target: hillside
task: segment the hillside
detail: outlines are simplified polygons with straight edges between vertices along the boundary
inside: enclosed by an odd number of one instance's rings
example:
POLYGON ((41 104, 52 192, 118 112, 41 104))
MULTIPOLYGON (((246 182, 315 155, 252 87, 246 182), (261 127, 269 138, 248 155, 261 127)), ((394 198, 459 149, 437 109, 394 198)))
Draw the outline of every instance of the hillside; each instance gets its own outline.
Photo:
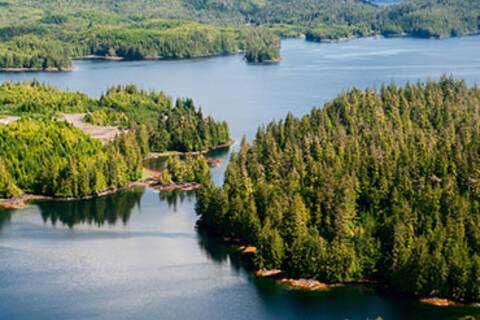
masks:
POLYGON ((24 0, 1 0, 0 5, 0 71, 71 71, 73 59, 91 58, 139 60, 146 59, 180 59, 237 53, 242 50, 247 61, 253 63, 278 62, 280 45, 278 36, 296 36, 309 33, 308 40, 319 41, 376 35, 394 36, 405 35, 420 37, 447 37, 479 33, 480 4, 476 1, 412 0, 399 5, 379 6, 361 0, 233 0, 223 1, 165 0, 99 1, 59 0, 40 1, 24 0))
POLYGON ((403 87, 392 85, 382 87, 380 91, 353 89, 299 119, 289 115, 283 120, 260 127, 252 144, 243 142, 238 153, 233 154, 227 169, 223 189, 210 185, 199 191, 196 209, 201 218, 199 224, 211 232, 257 247, 255 262, 259 269, 283 269, 291 276, 298 278, 312 278, 329 283, 359 282, 372 279, 409 295, 441 297, 464 301, 480 301, 480 213, 479 162, 480 127, 479 123, 480 93, 478 87, 468 88, 464 82, 445 78, 437 82, 410 84, 403 87))

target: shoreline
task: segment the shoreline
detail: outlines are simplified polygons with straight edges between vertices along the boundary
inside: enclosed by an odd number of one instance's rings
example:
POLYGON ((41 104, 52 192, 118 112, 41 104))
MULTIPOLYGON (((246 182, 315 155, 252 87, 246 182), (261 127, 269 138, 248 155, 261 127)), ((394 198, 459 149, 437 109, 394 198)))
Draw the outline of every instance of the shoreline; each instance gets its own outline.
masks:
POLYGON ((23 67, 19 68, 0 68, 0 73, 34 73, 41 72, 54 73, 67 72, 71 72, 75 70, 75 68, 74 67, 64 68, 49 68, 45 69, 41 68, 28 68, 23 67))
MULTIPOLYGON (((303 33, 296 36, 288 37, 290 36, 280 37, 283 40, 297 38, 303 38, 305 41, 315 43, 335 43, 367 38, 384 38, 388 39, 395 38, 403 38, 439 40, 443 39, 479 36, 480 32, 473 32, 460 35, 434 35, 424 36, 407 33, 394 33, 390 34, 380 33, 375 33, 364 36, 360 36, 352 35, 347 37, 333 38, 327 38, 313 39, 306 37, 306 33, 303 33)), ((128 59, 123 57, 113 56, 89 55, 77 57, 72 57, 70 61, 86 61, 93 60, 119 62, 124 61, 164 61, 187 60, 204 59, 218 57, 241 54, 243 50, 239 50, 236 52, 200 55, 193 57, 171 58, 167 58, 160 56, 146 56, 140 59, 128 59)), ((78 68, 74 66, 66 68, 49 68, 45 69, 41 68, 28 68, 24 67, 18 68, 4 67, 0 67, 0 73, 36 73, 45 72, 49 73, 72 72, 78 70, 78 68)), ((251 65, 274 65, 280 63, 282 58, 277 59, 260 62, 246 62, 251 65)))
MULTIPOLYGON (((265 269, 255 270, 251 272, 257 277, 262 278, 267 278, 285 286, 290 290, 317 291, 324 291, 339 287, 351 285, 370 287, 379 290, 379 289, 386 290, 385 285, 375 281, 367 279, 352 282, 330 283, 326 283, 315 279, 301 278, 295 278, 290 276, 286 271, 279 269, 265 269)), ((469 302, 432 296, 430 297, 422 297, 407 295, 406 297, 414 299, 420 303, 438 307, 463 307, 480 308, 480 302, 469 302)), ((237 239, 222 238, 225 243, 236 249, 238 253, 239 253, 249 260, 252 260, 257 248, 250 245, 241 245, 241 240, 237 239)), ((384 291, 386 292, 395 294, 395 291, 384 291)))
MULTIPOLYGON (((160 184, 155 178, 162 173, 154 169, 143 167, 143 172, 147 174, 147 176, 138 180, 130 182, 124 186, 116 188, 109 188, 97 194, 93 195, 73 197, 66 197, 26 193, 19 196, 7 199, 0 199, 0 209, 24 209, 27 202, 40 200, 57 201, 71 201, 88 200, 107 196, 122 190, 130 189, 136 187, 149 187, 155 190, 164 191, 169 191, 178 190, 189 191, 197 189, 201 187, 201 184, 197 182, 180 182, 166 185, 160 184)), ((171 155, 198 155, 206 153, 210 151, 229 147, 236 142, 232 138, 229 142, 200 151, 184 153, 176 152, 156 153, 152 153, 144 158, 143 161, 154 159, 171 155)), ((216 167, 221 165, 221 161, 217 159, 208 159, 209 167, 216 167)))
MULTIPOLYGON (((155 190, 162 191, 172 191, 176 190, 189 191, 197 189, 201 187, 201 184, 196 182, 182 182, 166 185, 160 183, 152 177, 148 177, 146 178, 130 182, 124 186, 116 188, 111 188, 94 195, 81 196, 75 197, 67 197, 36 194, 26 193, 16 197, 7 199, 0 199, 0 209, 23 209, 27 207, 27 202, 36 201, 73 201, 90 200, 104 197, 123 190, 127 190, 138 187, 149 187, 155 190)), ((153 170, 147 169, 151 172, 153 170)))
POLYGON ((186 57, 170 58, 159 56, 145 56, 140 59, 128 59, 124 57, 114 56, 90 55, 75 57, 71 58, 72 61, 86 61, 90 60, 111 61, 166 61, 185 60, 189 60, 209 58, 227 56, 240 54, 244 51, 239 50, 235 52, 219 53, 206 54, 197 56, 190 57, 186 57))
POLYGON ((0 208, 7 209, 24 209, 27 202, 43 200, 52 201, 70 201, 89 200, 106 196, 110 195, 119 191, 124 190, 130 189, 136 187, 140 187, 147 186, 146 180, 138 180, 130 182, 126 185, 121 187, 107 189, 95 195, 91 195, 74 197, 66 197, 46 195, 38 194, 26 193, 16 197, 7 199, 0 199, 0 208))
POLYGON ((207 148, 207 149, 202 150, 198 151, 192 151, 186 152, 176 151, 154 152, 152 152, 143 159, 143 161, 146 161, 159 158, 173 156, 196 156, 208 153, 208 152, 221 149, 228 148, 235 144, 236 141, 233 138, 226 143, 207 148))
MULTIPOLYGON (((436 40, 449 39, 471 37, 480 36, 480 31, 475 33, 469 33, 461 35, 447 36, 441 36, 436 35, 426 36, 420 36, 412 34, 406 33, 391 33, 393 34, 374 33, 369 35, 363 36, 349 35, 351 36, 329 39, 330 38, 312 39, 308 39, 304 33, 303 38, 308 42, 324 44, 328 44, 344 42, 361 39, 378 39, 382 38, 387 39, 393 39, 400 38, 398 39, 407 38, 415 39, 432 40, 436 40)), ((289 39, 287 38, 281 38, 284 39, 289 39)), ((299 38, 298 36, 294 38, 299 38)))

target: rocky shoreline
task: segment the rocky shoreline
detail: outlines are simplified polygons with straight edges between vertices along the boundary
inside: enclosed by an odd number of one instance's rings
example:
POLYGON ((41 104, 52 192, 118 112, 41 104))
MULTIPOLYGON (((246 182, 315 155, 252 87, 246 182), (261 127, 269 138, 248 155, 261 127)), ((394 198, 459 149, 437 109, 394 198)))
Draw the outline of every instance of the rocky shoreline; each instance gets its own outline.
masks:
POLYGON ((74 67, 62 68, 45 68, 47 69, 41 68, 25 68, 21 67, 23 68, 0 68, 0 72, 3 73, 12 73, 33 72, 46 72, 50 73, 61 72, 70 72, 74 71, 74 67))
POLYGON ((218 145, 199 151, 184 152, 178 151, 155 152, 152 152, 143 159, 145 161, 164 157, 175 156, 196 156, 208 153, 208 152, 216 150, 221 149, 227 148, 235 144, 235 140, 231 139, 226 143, 218 145))
MULTIPOLYGON (((262 269, 254 271, 255 276, 263 278, 269 278, 288 287, 288 289, 293 290, 318 291, 322 291, 346 285, 354 285, 378 287, 380 286, 377 282, 366 280, 349 283, 335 283, 331 284, 322 282, 314 279, 297 278, 293 278, 288 275, 288 273, 280 269, 262 269)), ((438 307, 480 307, 480 303, 467 303, 460 301, 436 297, 418 297, 417 299, 420 303, 432 305, 438 307)), ((240 240, 225 238, 224 241, 234 245, 241 254, 246 256, 250 259, 257 249, 256 247, 248 245, 239 245, 240 240)))
MULTIPOLYGON (((62 201, 69 201, 88 200, 109 195, 121 190, 129 189, 135 187, 149 187, 156 190, 163 191, 171 191, 176 190, 189 191, 197 189, 201 187, 201 184, 196 182, 182 182, 170 184, 162 184, 157 180, 161 173, 162 172, 156 170, 144 167, 144 171, 147 175, 147 177, 136 181, 133 181, 122 187, 112 189, 108 189, 98 194, 78 197, 61 197, 37 194, 24 194, 13 198, 5 199, 0 199, 0 209, 21 209, 25 208, 27 202, 39 200, 62 201)), ((221 160, 209 158, 207 160, 209 167, 213 168, 221 165, 221 160)), ((231 145, 235 142, 232 139, 227 146, 227 144, 215 147, 211 150, 223 148, 231 145)), ((147 157, 143 161, 158 158, 156 157, 147 157)), ((209 151, 201 151, 205 153, 209 151)))

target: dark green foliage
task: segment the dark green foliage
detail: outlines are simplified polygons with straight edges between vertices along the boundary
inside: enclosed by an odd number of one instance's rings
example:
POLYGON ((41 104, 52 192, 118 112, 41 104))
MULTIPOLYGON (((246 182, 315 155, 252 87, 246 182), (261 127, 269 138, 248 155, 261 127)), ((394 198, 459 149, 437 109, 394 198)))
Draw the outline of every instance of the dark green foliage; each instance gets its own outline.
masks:
POLYGON ((269 31, 265 29, 256 28, 258 29, 253 29, 246 33, 245 40, 245 50, 244 54, 245 58, 248 63, 275 63, 280 61, 280 39, 275 35, 269 31))
POLYGON ((353 89, 300 119, 289 114, 285 120, 260 128, 252 145, 242 142, 239 152, 233 154, 226 172, 223 190, 207 185, 198 192, 197 212, 201 216, 199 224, 226 236, 237 237, 258 247, 256 260, 259 267, 284 269, 294 276, 314 278, 329 282, 343 282, 375 279, 388 284, 400 291, 421 296, 438 296, 462 300, 478 301, 480 289, 478 266, 480 262, 480 190, 479 186, 480 144, 480 90, 476 87, 468 88, 464 82, 444 78, 439 81, 400 87, 384 85, 380 91, 353 89))
POLYGON ((398 35, 410 35, 420 37, 444 37, 479 33, 480 2, 473 0, 413 0, 394 6, 376 6, 360 0, 302 0, 301 5, 296 0, 238 0, 216 1, 156 0, 108 1, 53 0, 47 1, 17 0, 0 7, 0 68, 59 71, 71 69, 71 59, 75 57, 93 56, 134 60, 145 59, 167 59, 188 58, 235 53, 244 49, 246 60, 250 62, 278 61, 278 39, 272 33, 283 36, 298 36, 305 33, 310 41, 331 40, 377 34, 389 36, 398 35), (255 31, 258 25, 272 30, 255 31), (249 34, 245 43, 245 33, 249 34))
POLYGON ((33 117, 39 119, 59 118, 60 113, 86 113, 83 121, 100 126, 113 126, 136 131, 137 139, 143 155, 151 151, 180 151, 184 152, 201 151, 227 143, 230 139, 228 125, 224 122, 217 122, 211 116, 204 117, 202 111, 194 107, 192 99, 178 99, 174 105, 171 98, 162 92, 140 90, 133 84, 115 86, 107 90, 98 100, 91 99, 83 93, 65 91, 33 81, 33 82, 16 83, 6 82, 0 85, 0 115, 12 115, 33 117))
POLYGON ((308 29, 305 35, 307 41, 312 41, 317 42, 335 40, 348 39, 354 37, 361 37, 371 35, 375 33, 374 31, 367 28, 359 28, 353 27, 346 25, 327 25, 323 24, 321 25, 317 25, 313 27, 308 29))
POLYGON ((212 147, 227 143, 230 139, 228 126, 226 122, 217 122, 211 117, 204 117, 201 110, 196 109, 191 99, 178 99, 174 107, 169 107, 164 111, 159 113, 157 126, 150 139, 150 144, 153 151, 162 151, 173 150, 185 152, 205 150, 212 147))
POLYGON ((0 182, 0 196, 7 197, 19 195, 20 189, 24 192, 63 197, 81 197, 99 194, 107 189, 120 187, 125 185, 129 182, 140 178, 142 173, 141 152, 133 133, 122 134, 106 146, 65 122, 51 121, 39 121, 24 119, 8 125, 0 125, 0 169, 3 173, 0 182))
POLYGON ((0 69, 8 70, 23 69, 34 70, 39 71, 43 70, 52 71, 64 71, 71 70, 72 65, 67 51, 63 47, 62 42, 54 40, 41 39, 35 36, 26 35, 13 38, 5 42, 0 45, 0 69))
POLYGON ((183 23, 165 29, 165 24, 159 25, 154 21, 150 23, 138 26, 135 24, 116 27, 99 27, 87 30, 79 36, 79 41, 85 49, 85 56, 90 54, 102 56, 119 57, 131 60, 139 60, 147 58, 164 59, 192 58, 206 56, 236 53, 239 49, 238 35, 235 30, 225 29, 203 24, 189 23, 183 23))

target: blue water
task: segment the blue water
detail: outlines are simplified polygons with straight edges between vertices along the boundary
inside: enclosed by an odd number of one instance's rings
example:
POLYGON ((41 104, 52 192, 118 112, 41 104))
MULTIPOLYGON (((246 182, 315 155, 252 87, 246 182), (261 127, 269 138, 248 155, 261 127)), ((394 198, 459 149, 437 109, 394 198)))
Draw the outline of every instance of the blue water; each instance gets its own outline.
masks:
MULTIPOLYGON (((342 287, 327 292, 309 293, 292 292, 271 281, 257 278, 247 271, 242 260, 220 241, 200 235, 195 229, 194 195, 190 193, 161 193, 148 189, 137 189, 95 200, 74 202, 41 202, 22 210, 0 212, 0 319, 304 319, 375 319, 378 315, 385 319, 455 319, 464 314, 480 315, 480 310, 465 308, 438 308, 419 304, 413 300, 385 295, 366 288, 342 287)), ((258 126, 283 117, 290 111, 297 115, 303 114, 352 86, 379 88, 382 83, 415 81, 450 74, 464 79, 472 85, 480 81, 480 36, 442 40, 398 39, 363 39, 331 44, 314 44, 297 39, 282 41, 282 61, 279 65, 255 66, 244 63, 240 55, 195 60, 131 62, 76 62, 77 71, 70 73, 40 73, 0 74, 0 81, 17 81, 35 78, 69 90, 78 90, 97 97, 110 85, 132 82, 146 89, 162 90, 175 97, 191 97, 207 113, 229 122, 233 136, 238 140, 242 135, 253 136, 258 126)), ((216 154, 223 161, 223 166, 213 170, 214 179, 220 184, 229 153, 216 154)))

